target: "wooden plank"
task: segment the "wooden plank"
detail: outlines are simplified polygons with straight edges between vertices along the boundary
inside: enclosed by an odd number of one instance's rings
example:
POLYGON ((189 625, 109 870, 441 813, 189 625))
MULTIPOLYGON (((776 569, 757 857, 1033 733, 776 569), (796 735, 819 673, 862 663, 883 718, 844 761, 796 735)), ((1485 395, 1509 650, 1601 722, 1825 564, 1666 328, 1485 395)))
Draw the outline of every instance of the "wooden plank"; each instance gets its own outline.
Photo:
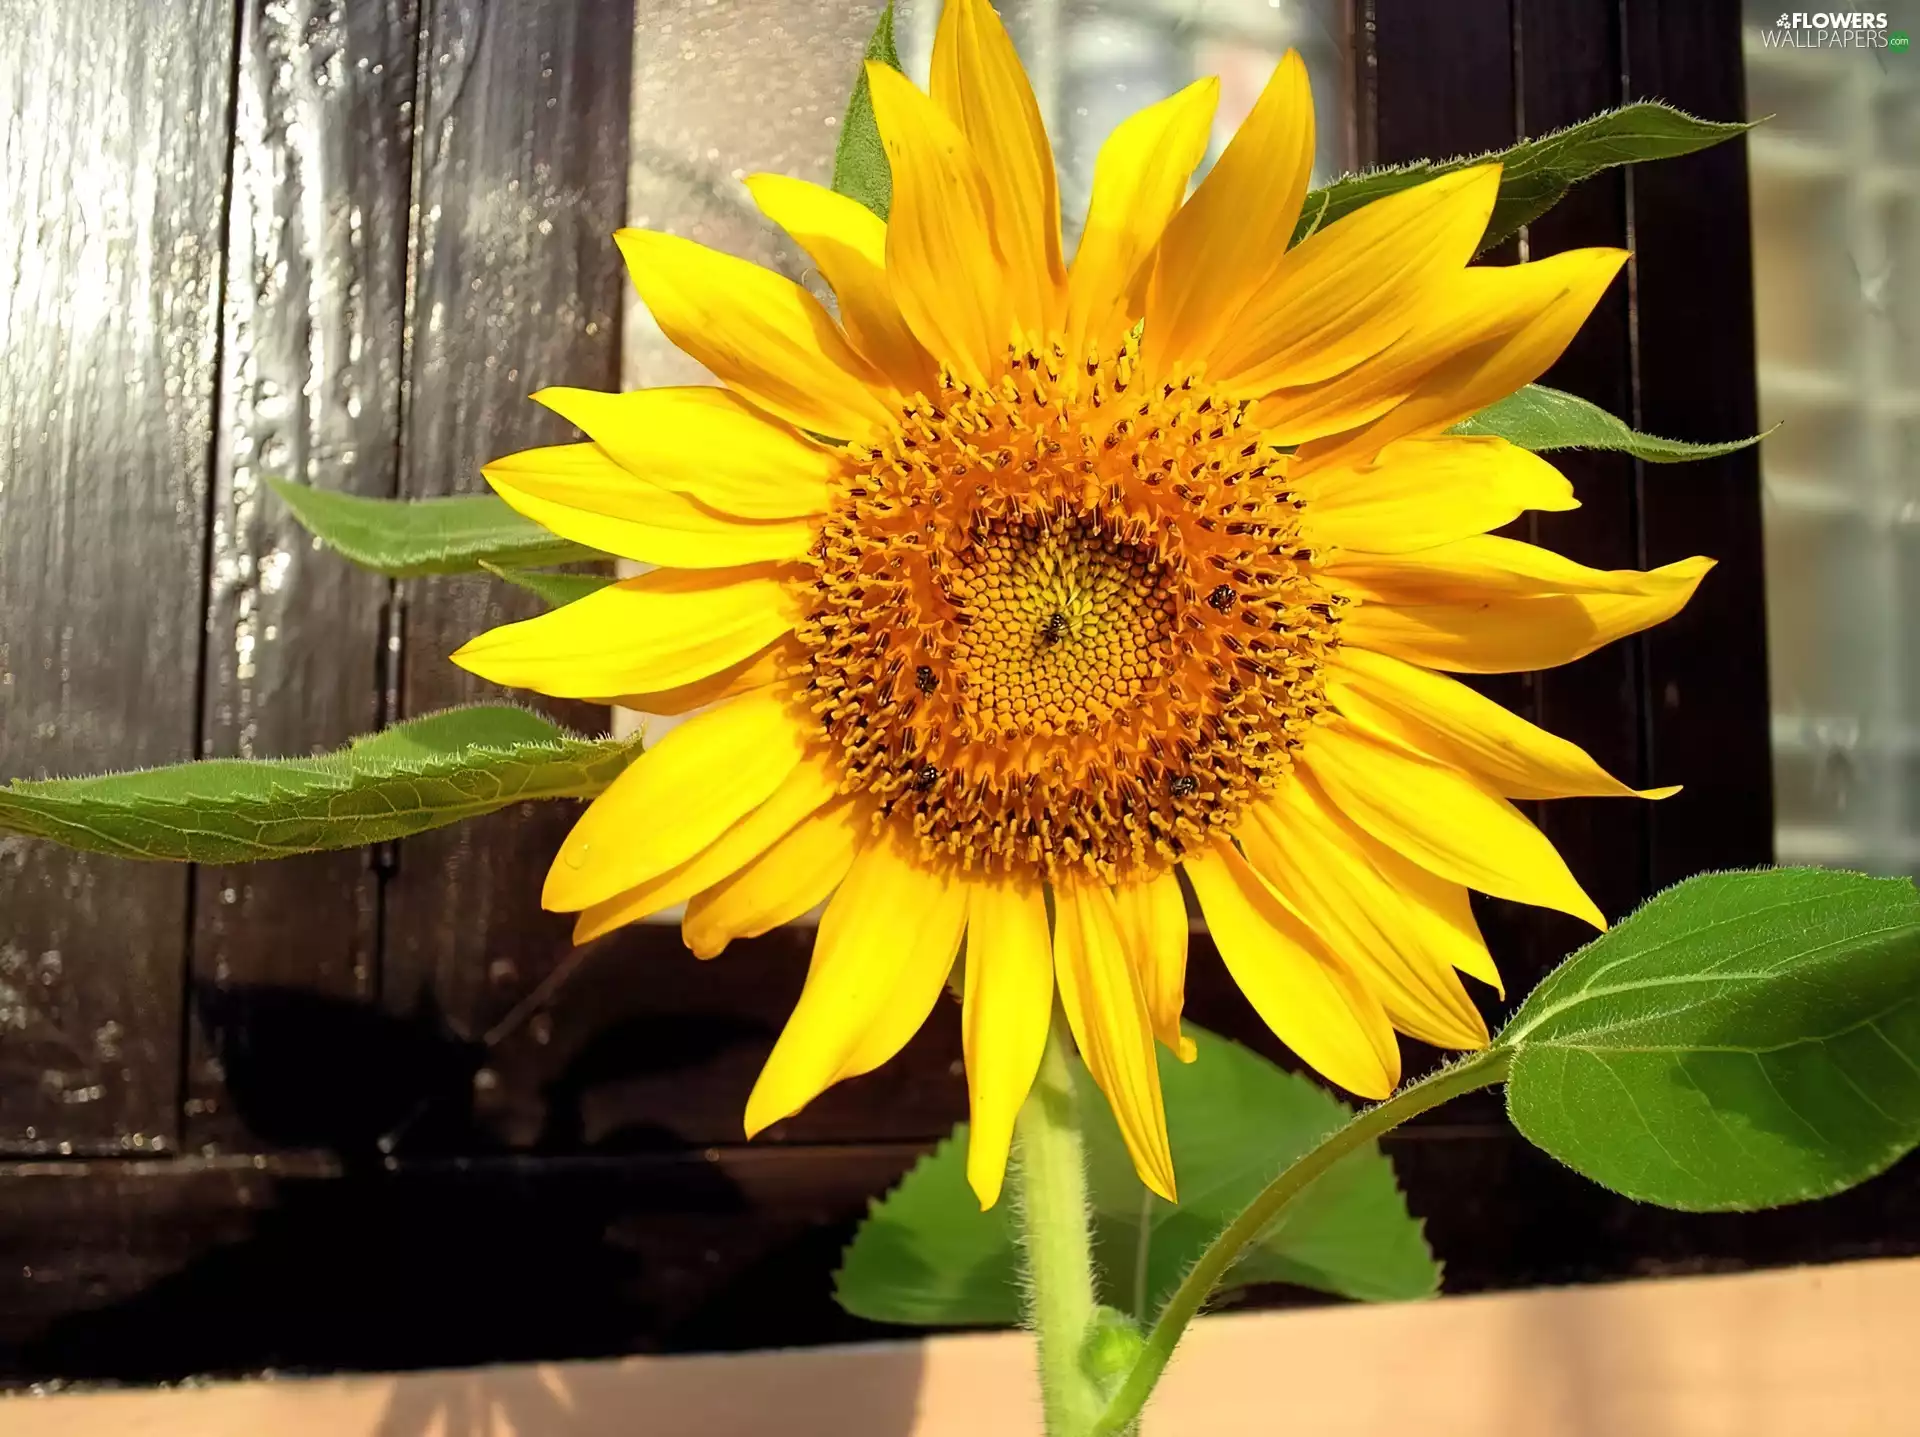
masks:
MULTIPOLYGON (((812 926, 791 926, 733 946, 712 962, 699 962, 682 946, 677 926, 645 924, 631 927, 583 949, 569 977, 553 987, 551 1001, 509 1017, 490 1033, 478 1101, 506 1141, 544 1152, 617 1143, 624 1147, 740 1144, 746 1100, 767 1053, 798 998, 814 937, 812 926)), ((938 1139, 967 1114, 957 1003, 943 997, 923 1030, 880 1071, 836 1085, 799 1114, 768 1129, 755 1144, 891 1142, 938 1139)))
MULTIPOLYGON (((1700 553, 1720 560, 1682 616, 1647 635, 1645 688, 1650 706, 1649 769, 1687 784, 1685 793, 1656 807, 1651 819, 1651 877, 1657 887, 1703 870, 1766 864, 1772 859, 1771 760, 1758 458, 1752 449, 1676 470, 1642 475, 1644 562, 1656 565, 1700 553)), ((1752 267, 1745 146, 1734 143, 1631 171, 1638 427, 1681 439, 1726 438, 1754 433, 1758 425, 1754 368, 1752 267)), ((1623 0, 1627 99, 1657 96, 1710 120, 1734 120, 1744 115, 1739 5, 1732 0, 1677 6, 1646 0, 1623 0)))
MULTIPOLYGON (((328 749, 380 725, 380 659, 390 584, 317 547, 263 481, 269 474, 358 494, 391 495, 396 483, 417 16, 411 0, 340 6, 320 0, 271 5, 249 0, 242 14, 214 494, 201 749, 206 756, 276 756, 328 749)), ((248 1142, 225 1091, 221 1052, 247 1062, 262 988, 371 996, 375 975, 379 878, 367 852, 346 852, 277 863, 201 869, 195 879, 187 1146, 248 1142)))
MULTIPOLYGON (((1841 1260, 1920 1253, 1920 1227, 1912 1219, 1920 1198, 1920 1163, 1911 1160, 1834 1198, 1751 1213, 1685 1213, 1631 1201, 1597 1186, 1499 1127, 1466 1124, 1402 1129, 1384 1141, 1412 1211, 1425 1222, 1428 1241, 1446 1265, 1445 1290, 1458 1293, 1841 1260)), ((1458 1104, 1442 1110, 1458 1116, 1458 1104)))
MULTIPOLYGON (((488 1042, 474 1098, 507 1141, 548 1151, 593 1143, 617 1132, 631 1145, 739 1143, 746 1095, 803 982, 812 929, 801 927, 736 946, 713 965, 695 963, 672 925, 641 925, 608 938, 571 967, 564 922, 535 913, 535 890, 571 814, 557 810, 532 821, 540 827, 472 862, 493 886, 492 902, 520 905, 490 929, 412 918, 403 938, 399 905, 439 902, 456 913, 464 894, 403 896, 417 878, 411 844, 392 893, 387 993, 402 1008, 429 988, 457 1031, 488 1042), (551 977, 549 1000, 524 1009, 530 990, 551 977)), ((637 136, 624 204, 634 222, 672 230, 803 279, 808 272, 796 250, 754 213, 737 176, 768 168, 824 181, 856 57, 877 16, 872 5, 714 11, 682 0, 647 8, 638 18, 631 132, 637 136), (781 103, 769 110, 759 89, 715 83, 716 67, 779 77, 781 103)), ((956 1024, 944 1005, 928 1030, 880 1073, 839 1087, 764 1137, 764 1143, 890 1141, 941 1136, 965 1110, 956 1024)), ((540 383, 612 384, 579 366, 594 356, 537 314, 514 320, 509 342, 541 365, 504 394, 500 416, 510 424, 464 454, 467 465, 520 444, 566 438, 566 431, 517 396, 540 383)), ((628 317, 622 379, 629 387, 707 379, 694 363, 671 348, 634 303, 628 317)), ((528 239, 528 266, 579 253, 613 267, 599 277, 625 304, 631 294, 603 234, 617 223, 617 211, 601 228, 528 239)), ((445 605, 444 649, 489 621, 472 587, 434 601, 445 605)), ((478 261, 471 238, 447 253, 451 294, 464 297, 478 261)), ((418 602, 409 615, 409 653, 420 654, 418 602)), ((621 147, 602 144, 596 166, 610 166, 621 147)), ((478 365, 498 349, 492 345, 458 362, 478 365)), ((457 440, 429 430, 428 449, 457 440)), ((409 692, 423 671, 409 662, 409 692)), ((495 86, 521 82, 497 73, 495 86)))
MULTIPOLYGON (((410 497, 479 489, 481 463, 513 449, 572 438, 571 429, 524 397, 546 383, 616 388, 623 277, 610 234, 624 220, 632 13, 627 5, 557 6, 534 0, 432 0, 423 14, 415 196, 414 275, 408 322, 401 487, 410 497)), ((431 1003, 459 1031, 478 1034, 535 985, 569 948, 569 924, 538 909, 539 880, 575 814, 561 804, 520 810, 404 843, 385 894, 382 999, 395 1010, 431 1003)), ((396 685, 400 711, 413 715, 499 693, 446 663, 446 655, 485 628, 537 611, 529 596, 488 581, 456 579, 402 585, 404 664, 396 685)), ((552 712, 582 729, 605 729, 606 711, 561 704, 552 712)))
POLYGON ((1439 158, 1505 148, 1517 138, 1517 105, 1512 50, 1513 0, 1465 0, 1439 7, 1418 0, 1372 0, 1370 31, 1373 45, 1376 113, 1373 120, 1374 154, 1363 157, 1368 164, 1392 164, 1420 158, 1439 158))
MULTIPOLYGON (((0 777, 45 776, 184 760, 194 753, 204 587, 202 573, 234 24, 229 0, 72 0, 53 6, 10 7, 0 34, 0 348, 0 777)), ((85 858, 11 839, 0 846, 0 1145, 16 1151, 162 1149, 176 1142, 187 876, 176 868, 85 858)))
MULTIPOLYGON (((1512 0, 1472 0, 1440 7, 1413 0, 1372 0, 1369 26, 1362 29, 1372 40, 1375 153, 1362 158, 1371 165, 1501 150, 1519 138, 1519 100, 1516 87, 1512 0)), ((1517 1001, 1556 954, 1538 911, 1516 904, 1476 896, 1475 906, 1491 950, 1517 1001)), ((1471 679, 1475 686, 1526 717, 1534 717, 1532 675, 1495 675, 1471 679)), ((1401 1041, 1409 1077, 1434 1068, 1445 1056, 1408 1038, 1401 1041)), ((1497 1114, 1497 1100, 1473 1094, 1461 1107, 1490 1120, 1497 1114)), ((1510 263, 1518 258, 1517 244, 1510 240, 1484 257, 1486 262, 1510 263)), ((1496 995, 1476 987, 1476 995, 1491 1015, 1502 1009, 1496 995)))
MULTIPOLYGON (((1576 122, 1617 104, 1620 71, 1617 15, 1607 7, 1566 4, 1564 0, 1520 0, 1518 35, 1523 129, 1535 137, 1576 122)), ((1631 783, 1645 780, 1642 746, 1641 644, 1633 637, 1566 666, 1531 676, 1535 721, 1586 749, 1602 766, 1631 783)), ((1605 915, 1618 920, 1649 895, 1647 812, 1638 800, 1579 799, 1540 804, 1535 810, 1544 829, 1605 915)), ((1639 510, 1635 465, 1623 456, 1569 450, 1551 458, 1573 483, 1582 507, 1571 512, 1530 516, 1526 538, 1601 570, 1637 567, 1639 510)), ((1624 275, 1613 285, 1544 382, 1580 395, 1618 416, 1632 412, 1632 367, 1629 283, 1624 275)), ((1527 230, 1528 253, 1533 259, 1585 246, 1627 245, 1625 177, 1612 170, 1581 184, 1527 230)), ((1517 990, 1528 990, 1558 959, 1593 935, 1579 920, 1543 912, 1538 915, 1535 968, 1506 975, 1517 990)))

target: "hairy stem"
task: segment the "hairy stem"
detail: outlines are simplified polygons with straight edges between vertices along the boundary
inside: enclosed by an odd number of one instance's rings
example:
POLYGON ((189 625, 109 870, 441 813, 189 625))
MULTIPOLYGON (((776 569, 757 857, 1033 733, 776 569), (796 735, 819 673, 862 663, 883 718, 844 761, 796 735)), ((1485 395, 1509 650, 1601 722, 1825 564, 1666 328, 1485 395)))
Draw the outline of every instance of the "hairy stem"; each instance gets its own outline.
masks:
POLYGON ((1291 1200, 1348 1154, 1413 1117, 1455 1097, 1504 1080, 1512 1054, 1495 1047, 1435 1073, 1384 1102, 1358 1114, 1283 1171, 1208 1247, 1162 1309, 1133 1368, 1089 1432, 1089 1437, 1113 1437, 1131 1430, 1192 1318, 1247 1248, 1262 1235, 1291 1200))
POLYGON ((1095 1314, 1097 1301, 1083 1135, 1063 1016, 1056 1010, 1037 1079, 1018 1117, 1012 1178, 1027 1274, 1030 1317, 1039 1348, 1039 1370, 1048 1437, 1087 1437, 1106 1403, 1082 1363, 1082 1352, 1095 1314))

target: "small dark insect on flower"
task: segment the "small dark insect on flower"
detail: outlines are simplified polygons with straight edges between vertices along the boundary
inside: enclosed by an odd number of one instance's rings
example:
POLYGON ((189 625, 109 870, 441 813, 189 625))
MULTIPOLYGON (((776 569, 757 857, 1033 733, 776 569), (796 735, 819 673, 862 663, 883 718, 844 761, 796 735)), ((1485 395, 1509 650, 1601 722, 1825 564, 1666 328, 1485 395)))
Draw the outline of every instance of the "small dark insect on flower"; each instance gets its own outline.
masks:
POLYGON ((1209 592, 1207 603, 1217 611, 1224 613, 1231 608, 1237 596, 1236 592, 1230 584, 1222 583, 1209 592))
POLYGON ((915 675, 916 686, 922 694, 932 694, 937 687, 937 678, 931 666, 921 665, 916 668, 915 675))
POLYGON ((1067 616, 1063 613, 1056 611, 1049 616, 1042 628, 1042 638, 1049 645, 1056 644, 1067 637, 1069 626, 1067 616))
POLYGON ((941 773, 939 767, 931 763, 922 765, 915 773, 913 784, 916 790, 924 792, 932 787, 940 779, 941 773))
POLYGON ((1198 783, 1195 777, 1189 774, 1181 774, 1173 777, 1170 782, 1169 787, 1170 791, 1175 798, 1182 798, 1189 797, 1197 792, 1198 783))

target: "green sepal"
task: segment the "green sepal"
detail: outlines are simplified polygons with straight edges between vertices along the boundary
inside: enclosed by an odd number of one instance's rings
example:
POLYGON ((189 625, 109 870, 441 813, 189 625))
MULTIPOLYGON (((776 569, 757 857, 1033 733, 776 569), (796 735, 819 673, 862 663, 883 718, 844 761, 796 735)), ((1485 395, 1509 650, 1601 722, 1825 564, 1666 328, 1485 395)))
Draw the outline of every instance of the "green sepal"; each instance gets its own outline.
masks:
POLYGON ((434 829, 531 799, 590 798, 604 789, 640 751, 639 739, 589 739, 570 733, 537 714, 512 706, 490 705, 452 709, 397 724, 327 755, 284 759, 211 759, 131 772, 69 779, 18 781, 0 788, 0 832, 47 839, 71 848, 129 858, 225 864, 364 846, 434 829))
POLYGON ((1592 449, 1623 452, 1647 462, 1663 464, 1719 457, 1759 443, 1765 434, 1735 440, 1703 443, 1667 439, 1632 430, 1625 422, 1584 399, 1544 385, 1530 384, 1469 417, 1449 431, 1456 434, 1499 437, 1535 453, 1567 449, 1592 449))
POLYGON ((483 561, 480 567, 506 582, 536 595, 551 608, 560 608, 586 597, 616 581, 612 575, 557 572, 546 570, 509 567, 483 561))
POLYGON ((1136 1321, 1128 1314, 1104 1304, 1097 1306, 1082 1345, 1081 1364, 1083 1370, 1104 1396, 1110 1396, 1113 1389, 1131 1369, 1145 1347, 1145 1336, 1136 1321))
POLYGON ((412 500, 374 498, 315 488, 268 476, 267 483, 315 537, 357 565, 396 578, 475 572, 489 566, 526 568, 609 559, 607 555, 559 537, 516 512, 493 493, 412 500))
POLYGON ((1498 196, 1480 248, 1494 246, 1553 207, 1573 185, 1605 169, 1625 164, 1681 156, 1745 134, 1751 124, 1705 121, 1658 101, 1642 101, 1597 114, 1567 128, 1495 152, 1443 161, 1425 161, 1346 176, 1308 194, 1293 243, 1367 203, 1448 172, 1497 160, 1503 167, 1498 196))
MULTIPOLYGON (((885 220, 889 216, 892 190, 890 165, 877 126, 864 62, 860 68, 840 127, 831 186, 834 191, 854 199, 885 220)), ((866 47, 863 59, 902 70, 895 43, 893 0, 887 2, 866 47)))

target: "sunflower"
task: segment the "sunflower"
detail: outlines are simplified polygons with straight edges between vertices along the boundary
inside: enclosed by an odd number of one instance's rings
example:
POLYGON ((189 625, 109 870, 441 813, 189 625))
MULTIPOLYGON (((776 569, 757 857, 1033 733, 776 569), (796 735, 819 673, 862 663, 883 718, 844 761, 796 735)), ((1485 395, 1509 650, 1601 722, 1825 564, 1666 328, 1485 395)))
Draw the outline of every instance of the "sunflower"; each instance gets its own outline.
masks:
POLYGON ((1573 747, 1446 676, 1557 666, 1677 613, 1711 563, 1604 573, 1489 532, 1527 511, 1574 508, 1570 485, 1547 461, 1502 440, 1447 431, 1551 365, 1614 277, 1625 253, 1591 248, 1513 266, 1472 266, 1499 188, 1498 164, 1464 168, 1379 199, 1294 243, 1315 146, 1305 66, 1289 52, 1221 157, 1188 195, 1211 131, 1218 82, 1204 79, 1125 121, 1101 148, 1080 244, 1065 258, 1050 143, 1014 47, 986 0, 948 0, 936 38, 930 95, 882 64, 866 70, 894 188, 889 220, 816 184, 768 174, 746 181, 755 203, 808 254, 837 301, 837 317, 792 280, 669 234, 626 229, 615 237, 654 319, 721 383, 613 394, 558 388, 533 396, 591 439, 504 457, 484 472, 507 503, 559 535, 657 567, 540 617, 489 631, 455 655, 469 671, 507 685, 686 716, 588 807, 550 868, 543 903, 577 915, 576 942, 685 902, 684 942, 703 959, 825 904, 803 992, 746 1104, 749 1137, 896 1054, 953 979, 959 988, 971 1113, 969 1180, 992 1204, 1057 1001, 1150 1189, 1176 1194, 1153 1045, 1192 1057, 1180 1028, 1192 892, 1232 978, 1276 1035, 1322 1075, 1359 1096, 1383 1098, 1399 1081, 1396 1029, 1442 1048, 1480 1047, 1488 1032, 1459 975, 1500 983, 1469 907, 1469 889, 1606 923, 1548 841, 1509 800, 1633 793, 1573 747))

